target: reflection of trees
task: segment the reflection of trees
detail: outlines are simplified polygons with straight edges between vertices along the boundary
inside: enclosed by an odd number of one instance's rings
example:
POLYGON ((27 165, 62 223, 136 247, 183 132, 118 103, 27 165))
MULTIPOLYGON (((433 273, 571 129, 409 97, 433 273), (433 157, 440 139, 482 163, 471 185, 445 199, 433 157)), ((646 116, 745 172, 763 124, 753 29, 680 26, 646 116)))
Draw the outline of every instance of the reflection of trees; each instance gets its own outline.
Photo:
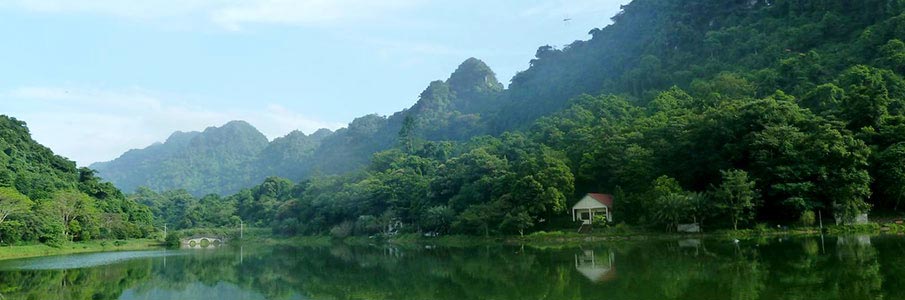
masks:
POLYGON ((765 287, 764 281, 768 272, 765 265, 758 258, 758 250, 750 250, 746 251, 740 251, 736 256, 723 259, 720 263, 721 267, 719 272, 720 284, 724 288, 720 289, 728 292, 726 299, 741 300, 751 300, 760 299, 761 293, 765 287))
POLYGON ((825 281, 825 274, 821 268, 829 259, 828 257, 819 255, 820 249, 818 238, 805 238, 800 241, 802 251, 789 251, 786 257, 778 262, 775 273, 776 279, 781 286, 795 286, 795 289, 790 289, 785 292, 785 296, 789 299, 808 299, 818 294, 823 293, 822 288, 825 281))
POLYGON ((771 258, 771 280, 767 285, 769 290, 761 296, 772 299, 874 299, 883 298, 881 292, 882 278, 878 271, 880 266, 877 254, 877 249, 872 246, 868 237, 841 237, 837 238, 826 238, 826 242, 818 238, 808 238, 769 245, 764 248, 763 255, 771 258), (800 251, 789 251, 797 244, 800 251))
POLYGON ((840 237, 837 242, 836 261, 832 261, 827 267, 829 283, 825 288, 835 293, 839 299, 872 299, 876 297, 882 286, 882 278, 879 271, 880 265, 877 259, 877 251, 870 243, 870 238, 866 236, 855 236, 853 237, 840 237))
POLYGON ((900 237, 887 237, 879 240, 875 239, 873 244, 878 249, 878 260, 883 262, 880 267, 880 274, 884 280, 883 287, 886 299, 905 299, 905 289, 901 288, 905 286, 905 254, 905 240, 900 237))
POLYGON ((65 270, 41 271, 32 270, 13 272, 5 272, 0 275, 0 293, 11 299, 117 299, 124 290, 149 277, 150 266, 144 260, 94 268, 65 270))
POLYGON ((179 291, 197 290, 199 284, 212 288, 224 283, 274 299, 304 298, 321 299, 613 299, 898 299, 904 294, 895 288, 904 286, 905 258, 898 254, 905 250, 905 242, 898 239, 865 241, 857 239, 821 244, 819 239, 743 241, 737 245, 729 241, 704 240, 693 245, 667 241, 645 241, 593 247, 554 249, 519 248, 506 246, 446 249, 417 249, 369 247, 298 248, 284 246, 250 251, 240 260, 238 253, 229 251, 202 251, 180 256, 169 256, 165 268, 161 258, 143 259, 93 268, 58 271, 21 271, 0 273, 0 293, 10 299, 117 299, 125 289, 143 296, 156 289, 179 291), (576 267, 576 257, 592 253, 594 262, 602 261, 618 271, 618 275, 607 280, 589 280, 576 267))

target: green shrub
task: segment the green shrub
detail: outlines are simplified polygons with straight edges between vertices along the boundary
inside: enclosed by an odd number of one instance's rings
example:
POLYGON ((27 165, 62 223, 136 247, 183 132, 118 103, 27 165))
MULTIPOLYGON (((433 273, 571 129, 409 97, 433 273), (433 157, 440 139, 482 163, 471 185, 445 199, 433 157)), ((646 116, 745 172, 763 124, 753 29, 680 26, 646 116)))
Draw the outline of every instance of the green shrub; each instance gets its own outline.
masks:
POLYGON ((610 231, 615 234, 621 234, 619 235, 629 234, 632 232, 631 228, 624 223, 619 223, 614 226, 611 227, 610 231))
POLYGON ((759 223, 755 225, 754 230, 755 231, 759 233, 765 233, 769 231, 767 224, 763 223, 759 223))
POLYGON ((168 233, 165 239, 165 245, 170 248, 177 248, 181 246, 181 234, 177 232, 171 232, 169 233, 168 233))
POLYGON ((867 223, 865 224, 841 225, 836 225, 827 227, 827 232, 832 234, 853 233, 876 233, 880 231, 880 224, 874 223, 867 223))
POLYGON ((609 222, 607 220, 605 215, 595 215, 594 217, 593 224, 594 226, 599 228, 603 228, 607 227, 609 222))
POLYGON ((354 228, 354 224, 347 221, 335 226, 330 229, 330 234, 335 238, 341 239, 350 236, 354 228))
POLYGON ((799 219, 799 223, 804 226, 812 226, 814 225, 816 221, 816 217, 814 212, 809 210, 808 211, 804 211, 801 215, 799 219))

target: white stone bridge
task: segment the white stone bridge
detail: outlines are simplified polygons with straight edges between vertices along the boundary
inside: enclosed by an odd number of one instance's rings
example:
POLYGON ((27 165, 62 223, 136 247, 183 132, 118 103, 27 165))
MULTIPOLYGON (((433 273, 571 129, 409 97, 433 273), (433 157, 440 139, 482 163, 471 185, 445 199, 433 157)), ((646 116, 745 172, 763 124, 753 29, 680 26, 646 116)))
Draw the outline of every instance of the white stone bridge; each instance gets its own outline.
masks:
POLYGON ((181 240, 181 243, 184 248, 199 248, 218 247, 225 243, 225 239, 218 237, 212 237, 202 236, 198 237, 188 238, 181 240))

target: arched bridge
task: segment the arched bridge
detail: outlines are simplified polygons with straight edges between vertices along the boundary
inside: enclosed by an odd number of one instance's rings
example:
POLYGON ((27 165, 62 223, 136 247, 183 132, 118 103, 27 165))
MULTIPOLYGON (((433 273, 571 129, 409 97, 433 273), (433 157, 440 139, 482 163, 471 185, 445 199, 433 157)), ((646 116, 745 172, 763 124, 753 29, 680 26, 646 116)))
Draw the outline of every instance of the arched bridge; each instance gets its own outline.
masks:
POLYGON ((183 247, 192 248, 199 248, 218 247, 225 243, 225 239, 217 237, 213 237, 201 236, 202 237, 187 238, 182 240, 181 243, 183 247))

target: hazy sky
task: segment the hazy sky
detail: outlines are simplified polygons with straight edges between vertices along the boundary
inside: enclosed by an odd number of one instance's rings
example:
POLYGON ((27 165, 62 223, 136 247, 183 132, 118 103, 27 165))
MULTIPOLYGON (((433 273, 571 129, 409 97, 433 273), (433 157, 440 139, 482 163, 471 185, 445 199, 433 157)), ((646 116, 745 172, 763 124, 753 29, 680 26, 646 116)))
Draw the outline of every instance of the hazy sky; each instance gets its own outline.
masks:
POLYGON ((165 140, 173 130, 199 130, 235 119, 247 120, 271 139, 297 129, 307 133, 323 127, 334 129, 345 126, 352 118, 370 113, 388 114, 412 105, 431 80, 446 79, 459 63, 472 56, 486 61, 505 85, 517 71, 526 69, 538 46, 549 44, 558 47, 588 36, 589 29, 606 26, 627 0, 499 0, 493 1, 355 0, 1 0, 0 5, 0 33, 6 41, 0 49, 0 112, 26 121, 36 140, 82 165, 113 159, 125 151, 165 140))

